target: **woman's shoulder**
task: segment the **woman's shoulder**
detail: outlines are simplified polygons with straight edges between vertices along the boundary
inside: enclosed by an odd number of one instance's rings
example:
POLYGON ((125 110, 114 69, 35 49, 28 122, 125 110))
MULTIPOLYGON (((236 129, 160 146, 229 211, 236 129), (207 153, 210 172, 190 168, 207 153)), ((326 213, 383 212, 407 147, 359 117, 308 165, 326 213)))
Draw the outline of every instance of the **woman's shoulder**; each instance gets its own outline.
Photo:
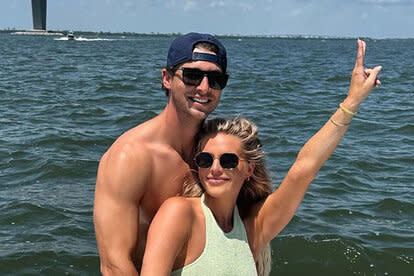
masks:
POLYGON ((161 206, 157 214, 159 216, 178 217, 182 220, 181 218, 190 219, 196 216, 198 210, 198 206, 201 198, 193 197, 190 198, 177 196, 166 199, 161 206))
POLYGON ((195 204, 195 200, 181 197, 173 197, 164 201, 160 208, 151 222, 149 230, 149 237, 157 236, 161 233, 167 238, 181 243, 186 241, 186 240, 193 231, 194 228, 197 224, 199 218, 195 204))

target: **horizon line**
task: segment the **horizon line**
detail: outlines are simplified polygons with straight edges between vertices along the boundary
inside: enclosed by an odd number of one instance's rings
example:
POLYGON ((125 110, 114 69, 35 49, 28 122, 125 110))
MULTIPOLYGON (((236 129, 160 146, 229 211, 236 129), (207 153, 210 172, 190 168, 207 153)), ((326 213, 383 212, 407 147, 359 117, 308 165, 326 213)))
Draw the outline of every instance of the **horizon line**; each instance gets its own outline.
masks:
MULTIPOLYGON (((289 38, 293 39, 297 38, 316 39, 367 39, 371 40, 398 39, 414 39, 414 37, 383 37, 355 36, 336 36, 316 34, 256 34, 220 34, 210 33, 215 36, 220 37, 243 38, 289 38)), ((107 31, 95 31, 73 30, 45 30, 45 32, 67 32, 72 31, 74 32, 88 34, 86 33, 97 34, 107 34, 114 35, 118 34, 125 35, 158 36, 178 36, 186 33, 178 32, 163 33, 157 32, 142 32, 123 31, 119 32, 107 31)), ((32 31, 34 30, 10 28, 9 27, 7 28, 0 29, 0 32, 9 32, 32 31)))

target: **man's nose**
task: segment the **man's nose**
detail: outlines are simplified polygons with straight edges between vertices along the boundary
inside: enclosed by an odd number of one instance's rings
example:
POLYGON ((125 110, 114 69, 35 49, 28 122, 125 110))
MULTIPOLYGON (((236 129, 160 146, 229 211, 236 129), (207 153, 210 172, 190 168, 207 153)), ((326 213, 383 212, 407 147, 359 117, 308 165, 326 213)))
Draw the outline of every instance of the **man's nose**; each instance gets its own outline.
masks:
POLYGON ((198 89, 201 93, 202 92, 206 93, 208 91, 209 87, 208 79, 207 75, 205 75, 202 80, 200 84, 197 87, 197 91, 198 89))

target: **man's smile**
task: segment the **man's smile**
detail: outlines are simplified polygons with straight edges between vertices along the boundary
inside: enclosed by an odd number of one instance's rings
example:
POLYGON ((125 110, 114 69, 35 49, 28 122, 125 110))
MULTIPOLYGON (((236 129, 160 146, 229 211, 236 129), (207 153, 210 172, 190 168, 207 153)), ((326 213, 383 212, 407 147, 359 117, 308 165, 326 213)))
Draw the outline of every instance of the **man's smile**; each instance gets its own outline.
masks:
POLYGON ((200 98, 190 97, 188 98, 194 102, 204 104, 210 102, 210 100, 206 98, 200 98))

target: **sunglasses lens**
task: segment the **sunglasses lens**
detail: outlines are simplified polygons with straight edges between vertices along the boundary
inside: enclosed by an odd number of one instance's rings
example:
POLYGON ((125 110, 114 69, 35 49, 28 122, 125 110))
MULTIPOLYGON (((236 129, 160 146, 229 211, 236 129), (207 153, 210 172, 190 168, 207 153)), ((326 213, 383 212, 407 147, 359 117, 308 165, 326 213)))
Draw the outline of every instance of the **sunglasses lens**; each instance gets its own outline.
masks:
POLYGON ((211 88, 220 90, 224 89, 227 83, 228 79, 228 75, 227 74, 223 74, 213 72, 208 75, 209 85, 211 88))
POLYGON ((233 153, 225 153, 221 155, 220 160, 220 165, 221 165, 223 169, 233 169, 237 167, 239 160, 237 155, 233 153))
POLYGON ((191 69, 187 68, 183 68, 183 82, 187 85, 189 85, 198 86, 201 82, 204 77, 204 73, 202 71, 198 70, 191 69))
POLYGON ((195 160, 197 166, 201 168, 210 168, 213 163, 214 159, 212 155, 206 152, 201 152, 197 154, 195 160))

